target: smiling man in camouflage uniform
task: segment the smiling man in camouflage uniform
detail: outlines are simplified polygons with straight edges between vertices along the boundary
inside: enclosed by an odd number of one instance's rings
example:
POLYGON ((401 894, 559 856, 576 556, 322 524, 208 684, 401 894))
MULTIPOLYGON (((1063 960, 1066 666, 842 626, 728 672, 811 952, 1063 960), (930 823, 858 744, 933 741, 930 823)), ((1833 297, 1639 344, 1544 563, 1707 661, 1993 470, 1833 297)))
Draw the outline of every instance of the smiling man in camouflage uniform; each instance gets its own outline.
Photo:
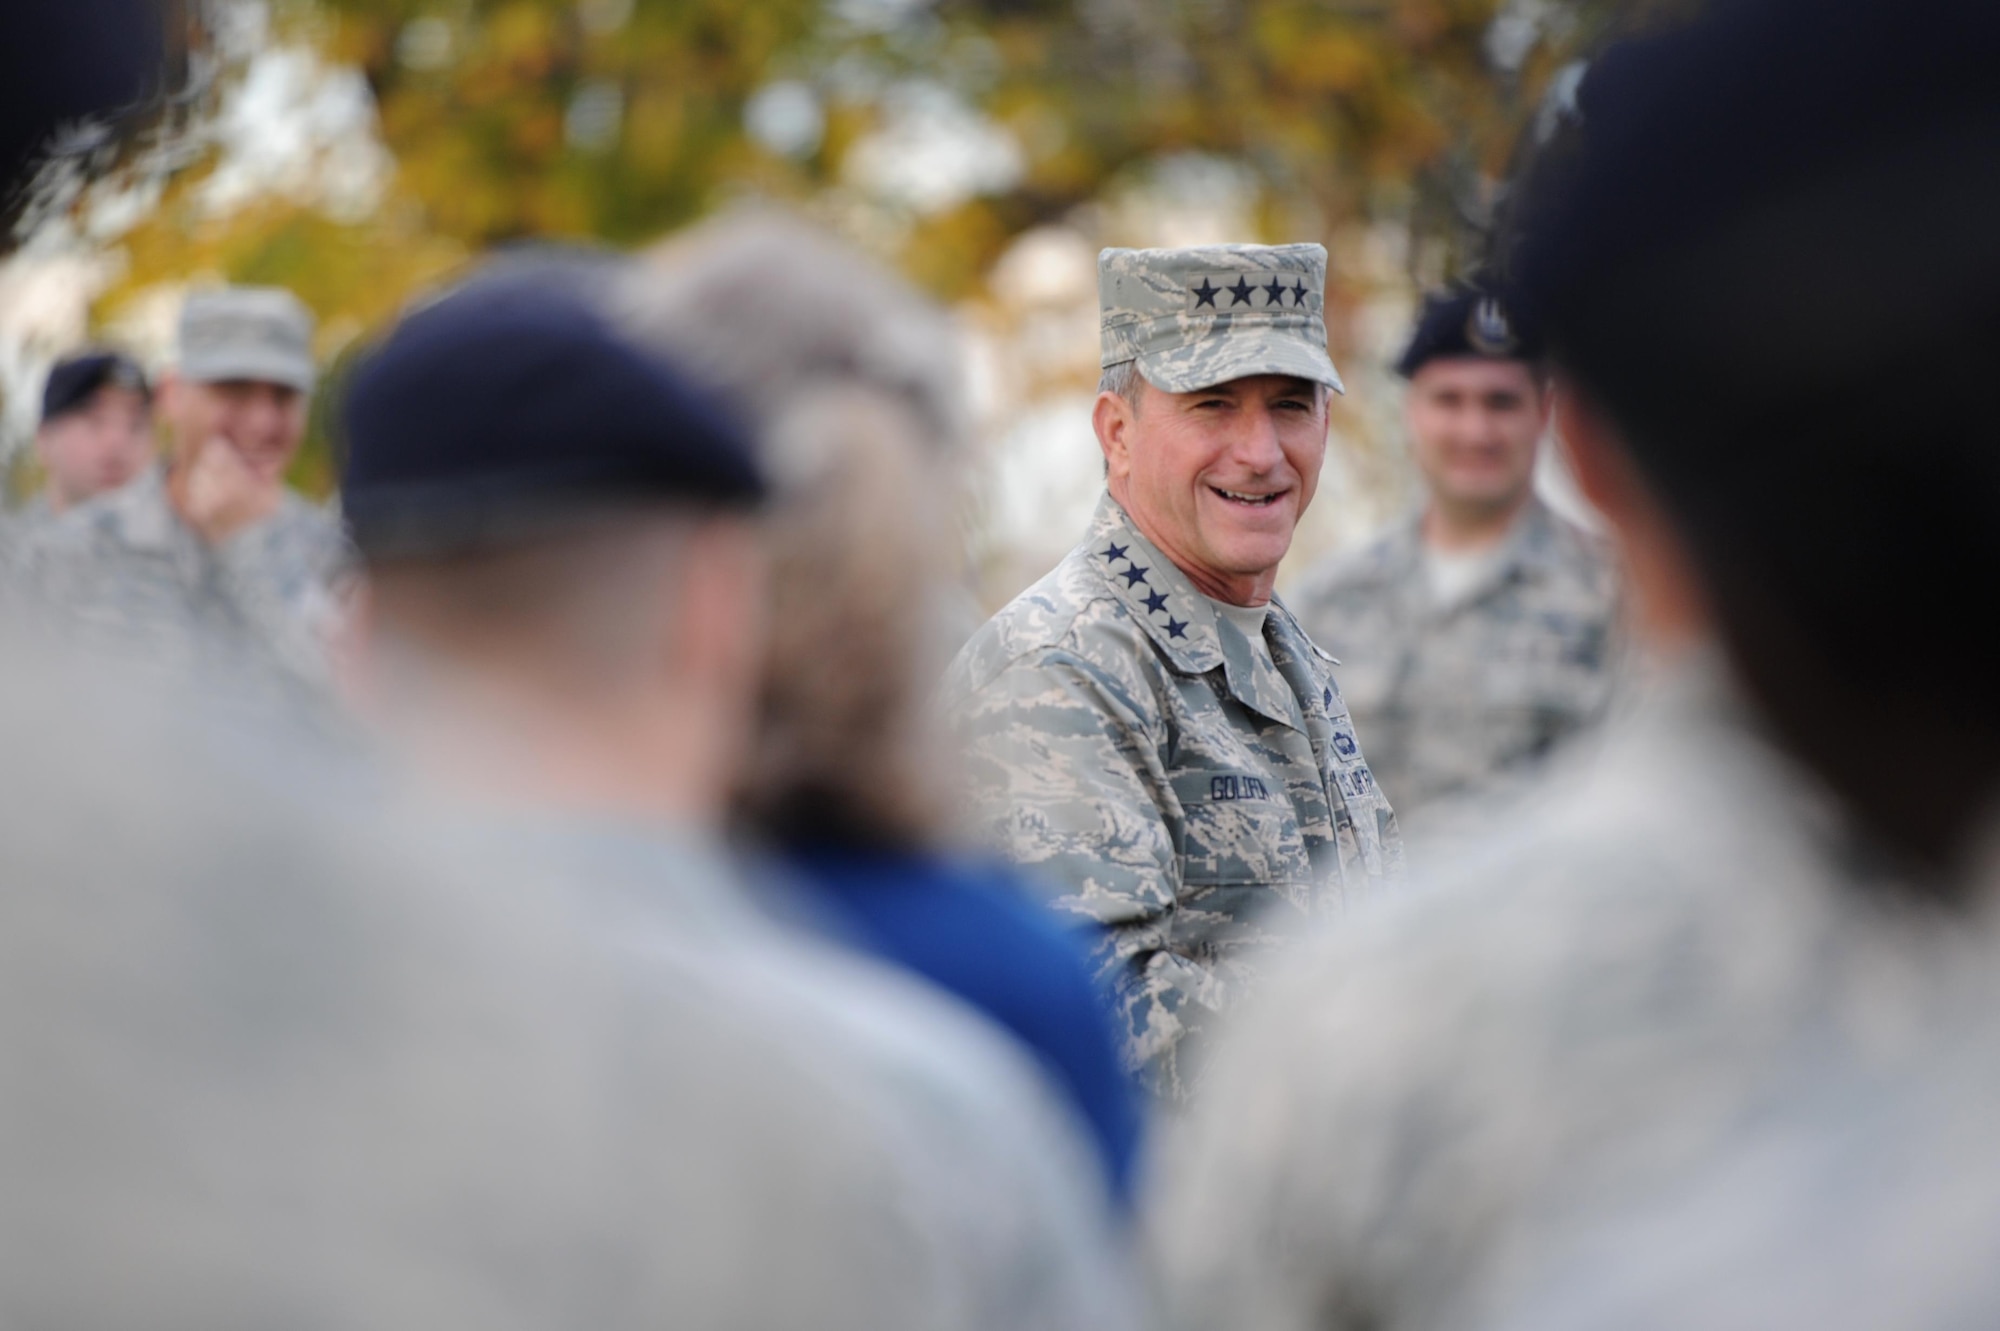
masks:
POLYGON ((1342 388, 1325 348, 1323 248, 1303 244, 1104 251, 1100 258, 1103 378, 1092 421, 1107 463, 1107 487, 1084 543, 986 625, 963 650, 947 679, 946 698, 965 742, 976 822, 1012 857, 1044 874, 1061 895, 1056 904, 1103 926, 1103 955, 1127 1020, 1128 1058, 1162 1097, 1183 1100, 1197 1081, 1189 1038, 1239 995, 1270 938, 1399 872, 1401 849, 1393 813, 1375 786, 1325 656, 1271 593, 1277 566, 1315 489, 1326 448, 1328 391, 1342 388))

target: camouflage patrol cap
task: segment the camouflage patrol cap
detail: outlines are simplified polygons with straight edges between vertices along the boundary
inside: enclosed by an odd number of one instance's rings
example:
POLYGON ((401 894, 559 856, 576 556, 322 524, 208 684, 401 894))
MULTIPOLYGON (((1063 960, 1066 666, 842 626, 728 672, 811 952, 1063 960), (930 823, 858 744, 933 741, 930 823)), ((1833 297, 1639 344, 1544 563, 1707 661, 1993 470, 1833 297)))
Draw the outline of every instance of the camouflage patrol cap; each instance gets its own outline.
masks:
POLYGON ((1134 362, 1145 381, 1168 392, 1189 392, 1252 375, 1273 374, 1309 379, 1344 393, 1342 382, 1327 353, 1324 317, 1325 248, 1315 243, 1273 246, 1225 245, 1172 249, 1104 249, 1099 257, 1102 366, 1134 362))
POLYGON ((314 324, 313 315, 297 297, 283 288, 235 286, 191 292, 183 305, 179 328, 178 369, 183 378, 197 382, 251 380, 281 384, 307 394, 314 386, 316 366, 311 346, 314 324))

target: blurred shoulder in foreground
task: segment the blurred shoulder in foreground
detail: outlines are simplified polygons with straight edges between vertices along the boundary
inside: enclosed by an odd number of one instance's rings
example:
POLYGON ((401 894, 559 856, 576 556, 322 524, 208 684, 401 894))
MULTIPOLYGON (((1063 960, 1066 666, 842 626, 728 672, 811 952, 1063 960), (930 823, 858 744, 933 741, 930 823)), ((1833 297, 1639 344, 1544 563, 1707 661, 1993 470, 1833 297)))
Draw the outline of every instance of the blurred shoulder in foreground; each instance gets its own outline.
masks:
MULTIPOLYGON (((2000 596, 1999 487, 1980 370, 2000 352, 2000 261, 1984 237, 2000 220, 1992 160, 2000 148, 2000 11, 1935 0, 1748 0, 1714 7, 1602 53, 1511 200, 1504 245, 1511 289, 1550 339, 1556 415, 1582 488, 1616 533, 1642 646, 1669 664, 1667 678, 1537 810, 1426 872, 1436 887, 1301 955, 1293 978, 1239 1024, 1187 1138, 1162 1156, 1161 1265, 1190 1324, 1296 1328, 1465 1326, 1506 1305, 1521 1278, 1603 1260, 1643 1274, 1648 1253, 1599 1249, 1619 1215, 1672 1214, 1677 1187, 1729 1162, 1777 1106, 1797 1108, 1822 1088, 1902 1080, 1920 1106, 1870 1149, 1887 1169, 1945 1158, 1915 1135, 1974 1123, 1987 1098, 1931 1050, 1932 1031, 1989 1025, 2000 1004, 1992 964, 1991 825, 2000 791, 2000 642, 1972 606, 2000 596)), ((1992 1172, 1974 1165, 1963 1191, 1883 1192, 1927 1229, 1993 1213, 1992 1172)), ((1878 1325, 1917 1325, 1938 1308, 1919 1280, 1884 1286, 1878 1325)), ((1732 1279, 1722 1245, 1680 1237, 1732 1279)))

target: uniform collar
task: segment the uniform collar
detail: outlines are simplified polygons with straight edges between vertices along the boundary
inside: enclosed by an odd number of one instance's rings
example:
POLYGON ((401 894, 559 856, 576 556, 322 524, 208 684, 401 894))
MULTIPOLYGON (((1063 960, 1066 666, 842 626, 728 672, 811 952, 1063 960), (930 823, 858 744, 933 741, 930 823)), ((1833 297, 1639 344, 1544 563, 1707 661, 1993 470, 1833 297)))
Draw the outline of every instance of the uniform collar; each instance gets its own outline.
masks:
MULTIPOLYGON (((1473 604, 1497 587, 1517 577, 1536 577, 1559 562, 1554 515, 1539 495, 1531 493, 1498 548, 1492 565, 1477 585, 1455 602, 1455 608, 1473 604)), ((1415 581, 1427 554, 1421 528, 1427 510, 1421 506, 1394 529, 1375 567, 1385 582, 1415 581)))
MULTIPOLYGON (((1256 652, 1235 625, 1226 621, 1183 573, 1140 533, 1120 504, 1107 493, 1103 495, 1092 520, 1085 556, 1090 568, 1145 631, 1158 650, 1182 673, 1201 674, 1222 666, 1231 696, 1266 717, 1303 731, 1303 719, 1289 687, 1263 653, 1256 652)), ((1270 617, 1289 615, 1274 599, 1270 617)))

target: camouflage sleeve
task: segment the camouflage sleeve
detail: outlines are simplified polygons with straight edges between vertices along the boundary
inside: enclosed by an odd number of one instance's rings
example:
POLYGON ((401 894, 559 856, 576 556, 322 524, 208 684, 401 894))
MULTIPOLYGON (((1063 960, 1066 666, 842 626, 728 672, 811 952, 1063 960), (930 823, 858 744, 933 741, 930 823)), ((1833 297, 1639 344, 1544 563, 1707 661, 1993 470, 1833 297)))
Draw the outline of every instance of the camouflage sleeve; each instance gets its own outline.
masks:
POLYGON ((953 721, 963 743, 975 826, 1012 859, 1046 880, 1059 892, 1053 904, 1102 925, 1098 962, 1119 999, 1128 1060, 1165 1094, 1176 1084, 1173 1057, 1194 1008, 1210 1007, 1212 981, 1202 969, 1168 949, 1180 875, 1176 833, 1182 814, 1160 756, 1165 742, 1157 715, 1106 669, 1065 653, 1051 652, 1018 659, 953 706, 953 721))

